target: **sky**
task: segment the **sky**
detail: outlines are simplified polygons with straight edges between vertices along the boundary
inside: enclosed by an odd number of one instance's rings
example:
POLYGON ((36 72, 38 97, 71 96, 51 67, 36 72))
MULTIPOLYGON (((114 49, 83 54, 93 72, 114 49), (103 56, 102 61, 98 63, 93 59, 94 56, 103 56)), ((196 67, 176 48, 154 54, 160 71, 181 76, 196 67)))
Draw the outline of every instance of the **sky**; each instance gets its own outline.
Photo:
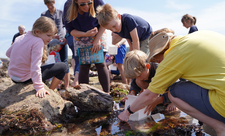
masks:
MULTIPOLYGON (((185 14, 189 14, 196 17, 197 19, 196 25, 199 30, 209 30, 217 32, 221 34, 225 35, 225 18, 224 14, 225 6, 225 0, 215 0, 217 1, 209 0, 159 0, 155 1, 151 0, 103 0, 104 2, 109 4, 113 6, 120 14, 126 13, 139 16, 147 21, 152 26, 153 30, 157 30, 163 28, 169 28, 174 30, 176 35, 187 35, 189 30, 185 28, 181 22, 181 17, 185 14)), ((1 0, 0 9, 1 9, 0 16, 0 58, 7 58, 5 54, 7 50, 11 45, 13 36, 18 32, 18 26, 22 24, 25 26, 25 32, 30 31, 35 20, 40 17, 41 13, 47 10, 44 0, 1 0)), ((66 0, 56 0, 55 7, 62 10, 66 0)), ((108 45, 111 45, 111 32, 107 30, 108 38, 108 45)), ((70 48, 68 55, 71 56, 72 54, 70 48)))

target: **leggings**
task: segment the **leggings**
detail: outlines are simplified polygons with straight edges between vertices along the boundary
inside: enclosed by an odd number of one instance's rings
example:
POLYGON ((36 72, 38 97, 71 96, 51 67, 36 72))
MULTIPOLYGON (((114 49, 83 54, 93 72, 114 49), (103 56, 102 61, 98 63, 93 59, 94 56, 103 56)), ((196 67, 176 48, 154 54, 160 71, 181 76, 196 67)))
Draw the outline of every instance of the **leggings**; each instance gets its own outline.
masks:
MULTIPOLYGON (((95 64, 96 68, 97 68, 98 76, 99 81, 102 87, 104 92, 109 92, 110 90, 110 83, 108 69, 105 63, 97 63, 99 64, 95 64)), ((92 65, 88 64, 86 65, 80 65, 79 76, 79 84, 82 83, 90 84, 89 83, 89 74, 90 66, 92 65)))
MULTIPOLYGON (((50 78, 55 77, 60 80, 62 80, 67 72, 68 69, 65 63, 61 62, 56 63, 47 65, 41 66, 42 77, 42 81, 46 80, 50 78)), ((29 83, 33 81, 30 79, 28 80, 27 80, 21 83, 29 83)), ((20 83, 22 82, 17 82, 13 80, 11 80, 15 83, 20 83)))

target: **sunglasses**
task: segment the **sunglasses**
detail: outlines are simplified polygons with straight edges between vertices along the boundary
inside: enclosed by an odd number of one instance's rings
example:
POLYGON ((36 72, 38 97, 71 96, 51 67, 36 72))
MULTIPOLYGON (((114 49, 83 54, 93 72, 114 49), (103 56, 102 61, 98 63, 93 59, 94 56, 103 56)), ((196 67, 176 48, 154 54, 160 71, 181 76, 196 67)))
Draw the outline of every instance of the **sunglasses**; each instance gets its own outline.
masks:
POLYGON ((90 2, 84 3, 79 4, 79 6, 91 5, 93 2, 91 0, 90 2))

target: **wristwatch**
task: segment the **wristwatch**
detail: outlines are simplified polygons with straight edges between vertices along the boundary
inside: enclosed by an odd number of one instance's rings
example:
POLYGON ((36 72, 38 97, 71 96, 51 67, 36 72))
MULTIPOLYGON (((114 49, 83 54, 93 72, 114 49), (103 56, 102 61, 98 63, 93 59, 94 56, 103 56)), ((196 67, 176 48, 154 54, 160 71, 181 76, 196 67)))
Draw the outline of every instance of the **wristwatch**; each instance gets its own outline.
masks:
POLYGON ((135 113, 130 110, 130 104, 127 109, 130 114, 131 114, 135 113))

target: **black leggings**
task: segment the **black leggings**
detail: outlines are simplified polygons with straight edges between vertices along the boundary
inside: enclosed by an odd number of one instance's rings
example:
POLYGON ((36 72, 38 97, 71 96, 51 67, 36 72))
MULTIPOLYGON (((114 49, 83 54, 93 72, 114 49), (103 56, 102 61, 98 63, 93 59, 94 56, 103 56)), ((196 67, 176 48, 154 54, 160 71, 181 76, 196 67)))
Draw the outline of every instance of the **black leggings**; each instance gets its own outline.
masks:
MULTIPOLYGON (((55 77, 60 80, 62 80, 67 72, 68 70, 68 69, 67 65, 63 62, 60 62, 56 63, 47 65, 41 66, 42 77, 42 81, 46 80, 50 78, 55 77)), ((33 81, 30 79, 28 80, 23 82, 24 83, 28 83, 33 81)), ((17 82, 13 80, 14 83, 21 83, 21 82, 17 82)))
MULTIPOLYGON (((98 63, 100 64, 95 64, 96 68, 97 68, 98 76, 99 81, 102 87, 104 92, 109 92, 110 90, 110 83, 108 69, 105 63, 98 63)), ((86 66, 86 64, 84 65, 80 65, 79 74, 79 84, 82 83, 90 84, 89 83, 89 74, 90 66, 92 65, 88 64, 86 66)))

